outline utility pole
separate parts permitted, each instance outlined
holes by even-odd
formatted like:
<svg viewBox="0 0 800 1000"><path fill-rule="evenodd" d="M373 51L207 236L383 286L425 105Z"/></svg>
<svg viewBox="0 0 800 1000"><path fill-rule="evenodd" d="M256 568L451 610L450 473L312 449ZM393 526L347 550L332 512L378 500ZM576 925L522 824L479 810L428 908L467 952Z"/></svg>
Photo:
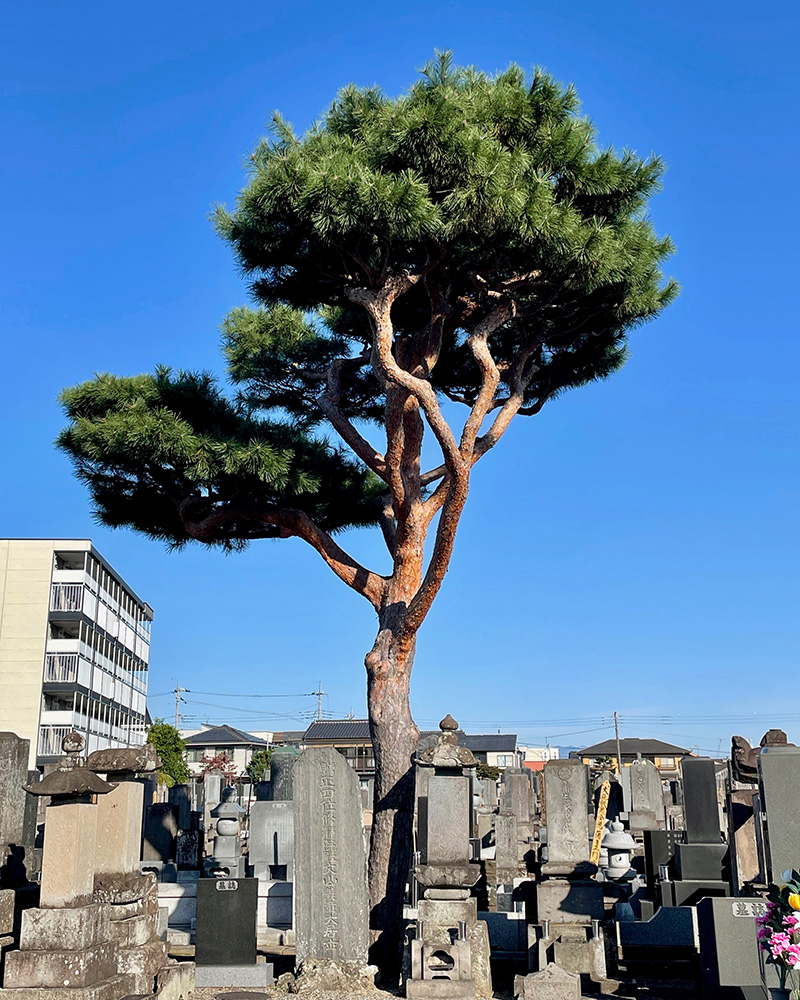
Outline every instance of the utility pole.
<svg viewBox="0 0 800 1000"><path fill-rule="evenodd" d="M620 748L619 724L617 711L614 711L614 718L615 732L616 746L617 768L617 773L621 776L622 757Z"/></svg>
<svg viewBox="0 0 800 1000"><path fill-rule="evenodd" d="M324 692L320 680L318 690L310 694L316 695L318 700L317 703L317 719L318 721L322 719L322 697L328 693Z"/></svg>
<svg viewBox="0 0 800 1000"><path fill-rule="evenodd" d="M174 693L176 697L175 710L175 726L176 730L180 728L180 703L186 701L181 697L182 693L190 693L190 689L182 688L178 679Z"/></svg>

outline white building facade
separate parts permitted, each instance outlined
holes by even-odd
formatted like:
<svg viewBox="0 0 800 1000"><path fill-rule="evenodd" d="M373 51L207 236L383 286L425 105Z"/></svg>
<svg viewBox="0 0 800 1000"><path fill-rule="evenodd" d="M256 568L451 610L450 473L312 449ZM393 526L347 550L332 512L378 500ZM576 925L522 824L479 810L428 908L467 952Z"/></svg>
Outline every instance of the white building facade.
<svg viewBox="0 0 800 1000"><path fill-rule="evenodd" d="M102 748L141 745L146 737L145 719L152 611L86 539L0 539L0 728L31 741L30 767L43 767L60 756L63 736L73 729L85 734L87 753Z"/></svg>

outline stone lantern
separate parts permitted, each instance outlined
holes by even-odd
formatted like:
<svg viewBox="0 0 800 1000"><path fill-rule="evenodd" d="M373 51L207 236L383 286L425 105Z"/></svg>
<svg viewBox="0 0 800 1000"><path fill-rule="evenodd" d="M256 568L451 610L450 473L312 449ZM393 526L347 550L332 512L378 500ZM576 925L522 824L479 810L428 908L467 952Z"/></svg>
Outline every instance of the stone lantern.
<svg viewBox="0 0 800 1000"><path fill-rule="evenodd" d="M636 847L633 837L623 828L623 824L617 820L613 820L608 824L606 832L602 839L601 846L607 857L607 861L602 867L603 875L612 880L629 880L635 877L635 872L631 867L631 856Z"/></svg>
<svg viewBox="0 0 800 1000"><path fill-rule="evenodd" d="M212 857L207 861L209 874L226 878L244 878L243 861L241 854L240 827L244 810L232 799L236 791L230 786L222 791L222 801L212 810L210 815L215 821L215 834Z"/></svg>
<svg viewBox="0 0 800 1000"><path fill-rule="evenodd" d="M419 767L432 769L427 785L427 811L422 855L413 875L424 891L424 898L418 903L418 919L414 936L410 943L411 975L406 984L406 997L412 1000L457 996L461 1000L492 994L489 967L489 944L486 922L477 920L477 899L470 893L480 876L480 866L470 860L470 823L472 804L470 770L478 764L471 750L458 744L458 723L448 714L440 723L441 732L435 744L417 754L414 760Z"/></svg>

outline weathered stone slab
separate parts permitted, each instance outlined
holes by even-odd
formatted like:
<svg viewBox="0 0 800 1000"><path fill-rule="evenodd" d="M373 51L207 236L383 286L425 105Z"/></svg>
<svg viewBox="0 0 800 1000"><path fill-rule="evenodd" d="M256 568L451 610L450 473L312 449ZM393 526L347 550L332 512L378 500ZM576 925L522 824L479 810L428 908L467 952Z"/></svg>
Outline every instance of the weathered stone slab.
<svg viewBox="0 0 800 1000"><path fill-rule="evenodd" d="M52 945L48 950L26 951L13 951L7 954L5 960L4 988L38 987L81 987L96 984L115 975L117 970L112 945L106 943L78 951L53 950Z"/></svg>
<svg viewBox="0 0 800 1000"><path fill-rule="evenodd" d="M515 814L518 823L530 823L530 810L531 788L530 781L527 769L511 768L506 768L503 774L504 782L504 807Z"/></svg>
<svg viewBox="0 0 800 1000"><path fill-rule="evenodd" d="M581 993L580 976L566 971L555 964L551 964L541 971L524 976L516 976L514 983L514 996L523 1000L580 1000Z"/></svg>
<svg viewBox="0 0 800 1000"><path fill-rule="evenodd" d="M7 989L0 989L0 997L9 1000L117 1000L130 994L130 982L125 976L115 976L100 983L81 987L34 987Z"/></svg>
<svg viewBox="0 0 800 1000"><path fill-rule="evenodd" d="M466 862L470 856L469 833L469 820L471 808L470 780L468 776L434 774L429 777L427 815L427 854L425 860L427 864Z"/></svg>
<svg viewBox="0 0 800 1000"><path fill-rule="evenodd" d="M590 925L592 920L604 918L603 884L592 881L579 881L556 878L549 878L535 884L538 922L549 921L553 924L564 923Z"/></svg>
<svg viewBox="0 0 800 1000"><path fill-rule="evenodd" d="M97 844L95 858L95 869L98 874L129 873L138 871L141 849L141 835L144 789L140 783L132 781L122 781L108 794L97 797Z"/></svg>
<svg viewBox="0 0 800 1000"><path fill-rule="evenodd" d="M588 769L580 760L553 760L545 763L544 772L548 859L542 870L544 874L567 875L584 869L589 863L590 848L587 820L587 809L589 797Z"/></svg>
<svg viewBox="0 0 800 1000"><path fill-rule="evenodd" d="M40 904L43 908L81 906L91 902L94 885L98 806L93 804L67 802L48 806L46 811Z"/></svg>
<svg viewBox="0 0 800 1000"><path fill-rule="evenodd" d="M293 769L298 757L297 751L293 748L275 748L271 754L270 771L270 796L272 801L290 801L293 797Z"/></svg>
<svg viewBox="0 0 800 1000"><path fill-rule="evenodd" d="M6 852L9 845L22 845L26 795L22 787L26 783L30 742L22 739L9 732L0 732L0 866L5 862Z"/></svg>
<svg viewBox="0 0 800 1000"><path fill-rule="evenodd" d="M518 844L517 821L516 816L511 812L500 811L495 817L495 839L496 849L495 860L498 873L516 872L519 867L518 856ZM498 881L504 881L503 878L498 877Z"/></svg>
<svg viewBox="0 0 800 1000"><path fill-rule="evenodd" d="M295 764L293 773L294 791L295 905L298 964L310 957L351 962L366 962L368 941L368 914L365 855L359 785L355 772L334 748L309 748L302 753Z"/></svg>
<svg viewBox="0 0 800 1000"><path fill-rule="evenodd" d="M83 950L108 941L110 921L109 905L95 903L84 906L53 909L31 908L22 911L20 945L22 950L45 950L57 946L59 950L74 951Z"/></svg>
<svg viewBox="0 0 800 1000"><path fill-rule="evenodd" d="M95 751L88 756L86 766L93 771L110 775L121 773L134 774L155 772L160 764L156 748L148 742L141 746L128 748L112 748Z"/></svg>
<svg viewBox="0 0 800 1000"><path fill-rule="evenodd" d="M663 811L662 787L659 772L653 763L648 760L636 761L632 763L629 769L631 783L632 811L636 812L649 813L659 816Z"/></svg>

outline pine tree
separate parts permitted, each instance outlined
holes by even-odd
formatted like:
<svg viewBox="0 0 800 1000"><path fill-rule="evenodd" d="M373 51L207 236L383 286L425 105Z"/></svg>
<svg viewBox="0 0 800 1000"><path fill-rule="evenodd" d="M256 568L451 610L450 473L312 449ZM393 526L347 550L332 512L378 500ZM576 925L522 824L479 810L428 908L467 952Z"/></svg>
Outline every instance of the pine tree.
<svg viewBox="0 0 800 1000"><path fill-rule="evenodd" d="M367 656L369 716L377 767L370 864L373 958L389 977L397 970L402 892L408 869L413 798L411 759L419 735L409 711L409 682L417 632L443 583L474 466L502 437L514 417L533 416L562 393L613 374L625 361L629 331L660 313L678 291L660 272L672 244L655 233L645 211L664 169L661 160L597 148L592 124L580 115L576 93L537 69L530 79L518 65L491 77L439 53L405 95L391 99L375 88L345 87L319 122L300 136L276 113L270 134L252 153L250 177L233 211L218 210L215 223L249 281L254 307L235 308L224 322L223 349L238 395L228 399L208 375L157 369L154 375L123 378L105 374L63 393L69 424L59 443L72 457L103 524L130 527L177 547L191 541L237 550L254 539L298 537L311 544L338 578L373 604L378 620L377 638ZM387 576L360 565L333 537L347 527L379 525L392 562ZM435 468L421 468L423 434L432 434L442 456ZM381 449L369 439L373 431L385 440Z"/></svg>

